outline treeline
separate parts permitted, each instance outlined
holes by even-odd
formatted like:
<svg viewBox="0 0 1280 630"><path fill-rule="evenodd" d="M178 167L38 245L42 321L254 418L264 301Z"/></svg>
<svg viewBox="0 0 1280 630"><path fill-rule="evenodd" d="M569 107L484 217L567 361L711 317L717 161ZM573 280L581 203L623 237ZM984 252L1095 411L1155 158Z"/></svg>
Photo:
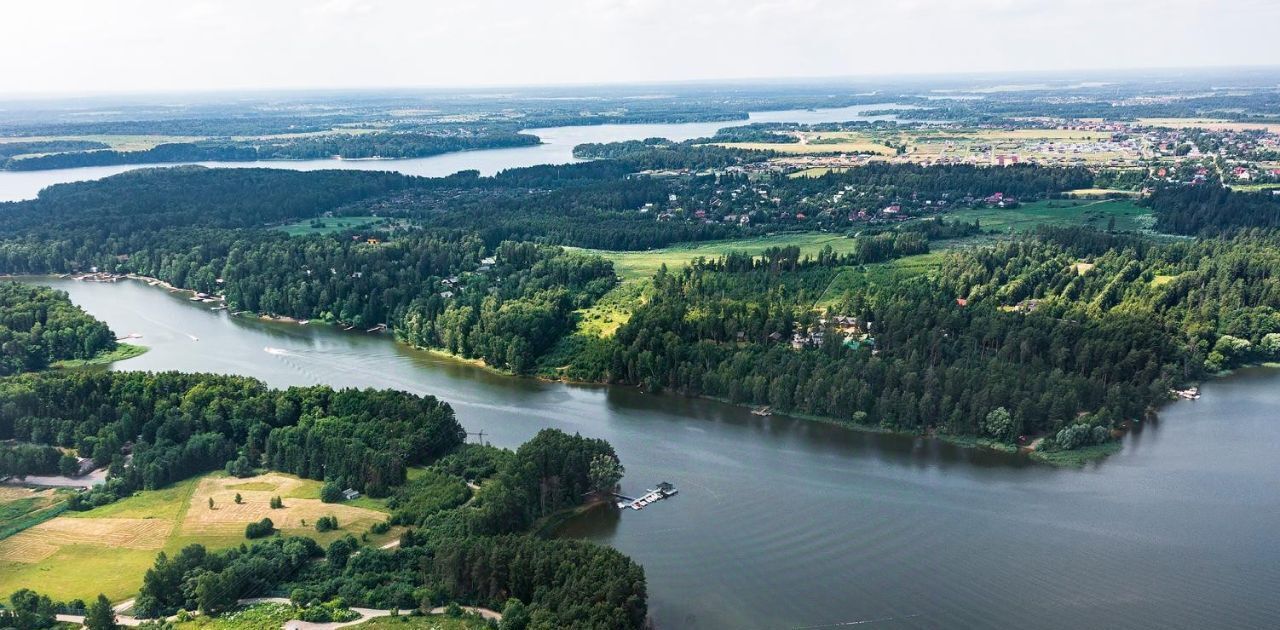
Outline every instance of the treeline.
<svg viewBox="0 0 1280 630"><path fill-rule="evenodd" d="M30 475L49 475L58 474L63 456L61 451L51 446L44 445L20 444L0 444L0 478L11 476L22 477Z"/></svg>
<svg viewBox="0 0 1280 630"><path fill-rule="evenodd" d="M513 454L490 447L468 446L438 461L416 479L395 490L392 522L414 526L403 535L398 550L363 548L352 538L338 539L324 551L308 539L278 537L249 547L212 552L199 545L188 546L172 558L162 553L146 576L135 607L144 616L167 615L181 609L217 614L230 609L239 598L285 593L298 605L307 606L340 598L349 605L379 608L426 609L454 602L502 610L514 597L527 607L535 627L598 628L641 628L646 614L646 589L643 569L617 551L578 541L546 540L523 533L540 517L581 504L585 495L605 485L611 490L622 470L608 443L545 429ZM462 479L448 472L463 461L474 464L483 460L490 465L488 473L475 479L483 484L479 497L464 505L468 491ZM458 492L441 490L452 485Z"/></svg>
<svg viewBox="0 0 1280 630"><path fill-rule="evenodd" d="M1149 203L1157 219L1155 227L1161 231L1179 234L1213 236L1247 228L1280 228L1280 198L1269 191L1253 192L1238 192L1216 185L1207 184L1192 186L1167 186L1159 188L1152 194Z"/></svg>
<svg viewBox="0 0 1280 630"><path fill-rule="evenodd" d="M479 445L463 446L464 433L447 404L401 392L310 387L272 390L251 378L199 374L72 372L31 374L0 381L0 438L74 449L111 465L106 486L75 496L71 509L83 509L141 489L152 489L224 466L240 475L261 467L326 481L326 486L354 487L375 496L391 495L392 517L371 531L386 533L391 523L410 526L397 550L364 549L353 536L344 536L323 549L310 539L283 537L266 521L246 529L246 536L269 538L253 545L214 551L192 544L171 556L162 552L144 578L134 609L142 616L163 616L185 609L215 615L231 610L241 598L284 593L305 608L340 597L350 605L411 610L458 602L502 609L515 597L543 627L640 628L647 612L643 569L617 551L582 542L546 540L526 534L543 517L578 506L595 493L614 489L624 471L609 443L546 429L513 453ZM406 466L429 466L414 482L406 483ZM472 499L468 478L483 485Z"/></svg>
<svg viewBox="0 0 1280 630"><path fill-rule="evenodd" d="M1091 187L1094 182L1094 175L1089 169L1082 167L1046 167L1024 164L1003 168L993 168L971 165L924 166L915 164L873 163L862 166L830 173L817 178L797 178L792 181L800 194L807 194L836 185L868 186L890 193L907 192L936 199L941 198L985 197L995 192L1021 198L1040 198L1063 191Z"/></svg>
<svg viewBox="0 0 1280 630"><path fill-rule="evenodd" d="M1159 244L1083 230L1051 230L1036 239L950 253L936 278L854 274L836 258L794 261L795 254L698 262L678 273L658 273L648 298L612 338L583 345L569 369L569 376L667 389L915 432L933 430L1011 442L1024 435L1049 435L1045 448L1082 446L1108 437L1110 430L1125 420L1139 419L1175 385L1233 365L1280 355L1280 290L1274 278L1280 269L1274 236L1253 234L1232 240ZM815 303L824 306L825 316L812 313ZM838 314L856 323L833 321Z"/></svg>
<svg viewBox="0 0 1280 630"><path fill-rule="evenodd" d="M34 156L40 154L74 151L84 151L104 149L108 149L109 145L98 141L76 140L42 140L38 141L24 141L0 142L0 170L7 169L10 162L23 156Z"/></svg>
<svg viewBox="0 0 1280 630"><path fill-rule="evenodd" d="M42 155L6 159L0 154L0 169L25 171L107 165L213 161L242 161L340 158L351 159L374 158L417 158L458 151L537 145L541 140L535 136L505 131L477 130L472 132L443 135L419 132L375 132L356 134L331 134L275 139L241 140L205 140L196 142L164 143L145 150L128 151L106 150L96 147L86 150L63 147L61 152L53 152L48 146Z"/></svg>
<svg viewBox="0 0 1280 630"><path fill-rule="evenodd" d="M132 171L95 181L60 184L42 190L38 199L8 204L0 214L0 227L8 245L21 237L54 249L43 263L48 267L95 263L142 248L158 230L201 227L234 229L260 227L317 216L358 200L424 185L447 185L451 179L424 180L394 173L334 170L304 172L266 169L212 169L194 166Z"/></svg>
<svg viewBox="0 0 1280 630"><path fill-rule="evenodd" d="M644 140L636 140L606 143L586 143L574 146L573 153L575 157L586 159L604 159L617 160L631 171L639 171L659 169L694 169L719 168L763 161L769 157L768 152L742 150L703 144L693 141L675 143L662 138L649 138Z"/></svg>
<svg viewBox="0 0 1280 630"><path fill-rule="evenodd" d="M204 472L223 469L229 463L244 457L251 467L262 465L383 496L404 479L404 467L432 462L461 444L465 435L449 407L431 397L419 397L400 392L313 387L270 390L254 379L201 374L74 371L23 375L0 383L0 438L72 449L110 469L107 483L73 498L71 508L84 509L109 502L138 490L159 488Z"/></svg>
<svg viewBox="0 0 1280 630"><path fill-rule="evenodd" d="M373 228L374 244L343 234L288 238L283 232L261 229L264 224L317 215L352 201L412 187L465 185L468 178L417 180L397 175L329 171L318 174L255 170L246 173L195 168L128 174L101 182L50 188L40 199L15 205L0 221L12 236L0 244L0 270L18 273L73 272L95 266L110 272L141 274L197 291L223 294L233 309L345 323L365 329L386 323L411 344L441 348L517 372L526 371L572 324L572 311L586 307L614 285L612 265L598 257L568 254L558 248L525 243L487 243L463 232L443 228L396 230Z"/></svg>
<svg viewBox="0 0 1280 630"><path fill-rule="evenodd" d="M3 281L0 285L0 376L43 369L56 361L74 359L89 359L101 353L113 350L117 346L115 336L106 324L95 319L70 301L66 293L45 287Z"/></svg>
<svg viewBox="0 0 1280 630"><path fill-rule="evenodd" d="M576 506L595 491L612 490L623 471L611 446L605 442L547 429L512 453L473 445L442 460L398 492L393 522L412 525L396 551L366 550L343 565L313 565L283 586L295 601L326 601L335 597L370 607L428 608L452 601L500 610L514 597L527 605L535 627L608 628L641 628L646 610L646 590L643 569L615 550L577 541L549 540L522 534L544 516ZM469 503L462 496L461 478L447 472L465 460L475 464L483 460L490 473L476 479L482 487Z"/></svg>

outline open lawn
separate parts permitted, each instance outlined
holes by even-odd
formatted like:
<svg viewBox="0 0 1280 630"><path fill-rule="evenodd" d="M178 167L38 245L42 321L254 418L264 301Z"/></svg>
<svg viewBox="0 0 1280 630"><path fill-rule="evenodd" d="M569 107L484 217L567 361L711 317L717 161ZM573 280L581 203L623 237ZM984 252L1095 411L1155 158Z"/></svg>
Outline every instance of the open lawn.
<svg viewBox="0 0 1280 630"><path fill-rule="evenodd" d="M799 246L803 254L816 255L825 245L830 245L836 253L848 253L854 250L854 241L841 234L807 232L778 234L750 238L682 244L660 249L644 251L577 250L589 253L596 254L612 261L618 275L627 283L652 277L664 263L671 271L680 268L699 257L715 258L730 252L741 252L757 256L772 247Z"/></svg>
<svg viewBox="0 0 1280 630"><path fill-rule="evenodd" d="M276 229L284 231L290 236L301 236L315 234L327 234L354 229L362 229L376 223L387 220L386 218L369 216L354 216L352 217L332 217L302 220L297 222L280 226Z"/></svg>
<svg viewBox="0 0 1280 630"><path fill-rule="evenodd" d="M160 490L140 492L131 497L86 512L66 513L0 541L0 593L10 593L25 586L59 599L95 597L100 592L115 600L135 595L145 571L160 550L172 553L193 542L217 549L245 542L244 527L249 523L267 516L283 534L311 536L323 545L349 533L361 537L374 524L386 519L379 500L361 499L362 505L322 503L318 498L320 482L274 472L243 480L216 473L181 482ZM328 515L336 515L341 529L321 534L314 530L315 519ZM382 536L370 536L369 544L376 545L400 535L395 529ZM268 504L272 496L283 496L284 509L272 509ZM241 494L241 504L234 501L235 493Z"/></svg>

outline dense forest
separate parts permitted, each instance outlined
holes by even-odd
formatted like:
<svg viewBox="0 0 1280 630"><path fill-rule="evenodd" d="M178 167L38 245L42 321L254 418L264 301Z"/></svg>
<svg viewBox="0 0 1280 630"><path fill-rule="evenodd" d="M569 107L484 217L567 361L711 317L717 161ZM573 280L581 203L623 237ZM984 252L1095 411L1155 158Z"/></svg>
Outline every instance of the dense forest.
<svg viewBox="0 0 1280 630"><path fill-rule="evenodd" d="M404 482L404 467L433 461L462 443L463 433L448 406L432 398L372 390L333 390L323 387L272 390L250 378L198 374L71 371L23 375L0 383L0 403L6 412L0 418L0 439L70 448L112 469L108 483L78 497L72 506L86 508L112 501L140 489L155 489L205 471L219 470L240 456L254 463L265 459L272 468L306 477L326 479L376 495L387 495L390 487Z"/></svg>
<svg viewBox="0 0 1280 630"><path fill-rule="evenodd" d="M650 149L629 156L580 164L515 169L489 178L466 173L425 180L388 173L182 168L133 172L99 181L51 187L36 200L7 205L0 222L0 271L15 273L74 273L94 269L156 278L179 287L224 296L231 310L328 321L365 330L385 324L407 343L440 349L518 373L529 372L573 326L574 312L590 306L616 283L610 263L591 255L569 253L551 245L633 250L691 241L752 236L779 230L874 231L957 204L976 203L996 192L1033 200L1090 184L1090 173L1083 169L945 167L930 169L909 165L873 165L819 178L755 177L729 170L662 178L629 175L647 168L682 168L711 162L738 165L752 158L742 152L690 144L641 143ZM290 237L275 226L328 216L372 216L385 220L364 230ZM919 235L859 239L858 263L868 263L927 250ZM952 228L922 238L945 238L974 233L976 225L958 232Z"/></svg>
<svg viewBox="0 0 1280 630"><path fill-rule="evenodd" d="M65 293L47 288L4 281L0 286L0 376L44 369L56 361L72 359L90 359L99 354L113 350L116 346L115 336L108 327L73 304Z"/></svg>
<svg viewBox="0 0 1280 630"><path fill-rule="evenodd" d="M642 385L651 390L669 389L900 430L984 436L1002 442L1016 442L1020 436L1050 436L1043 448L1070 448L1106 441L1123 421L1139 419L1175 385L1234 365L1276 357L1280 350L1280 293L1275 285L1280 264L1273 235L1252 234L1229 241L1191 241L1162 244L1084 230L1044 230L1038 238L948 253L936 277L873 276L835 256L801 259L796 251L769 252L759 259L737 256L698 262L679 272L659 272L642 304L612 338L585 343L568 368L569 377Z"/></svg>
<svg viewBox="0 0 1280 630"><path fill-rule="evenodd" d="M1180 234L1211 236L1230 233L1245 228L1280 228L1280 196L1264 191L1253 193L1232 191L1215 183L1193 186L1169 186L1158 189L1152 196L1149 203L1157 218L1156 227L1163 231Z"/></svg>
<svg viewBox="0 0 1280 630"><path fill-rule="evenodd" d="M482 359L494 366L523 372L571 326L571 311L589 305L615 283L612 267L602 259L529 243L486 243L461 231L407 228L372 240L337 234L290 238L280 231L261 229L264 222L312 217L354 199L426 183L403 176L332 171L317 173L251 170L243 173L195 168L127 174L113 181L53 188L36 201L16 205L0 219L9 234L26 234L0 243L0 268L14 273L86 272L90 267L157 278L174 285L225 296L233 309L338 322L365 328L388 323L405 341ZM432 179L429 185L448 185Z"/></svg>
<svg viewBox="0 0 1280 630"><path fill-rule="evenodd" d="M310 539L274 536L255 544L215 552L193 544L171 556L162 553L146 576L134 610L144 615L167 615L184 608L214 614L229 610L239 598L284 592L302 606L341 597L350 605L409 609L461 602L501 609L513 598L520 600L540 627L639 628L647 612L643 570L617 551L582 542L543 540L525 533L542 517L580 504L594 491L614 489L623 470L608 443L547 429L513 452L462 443L465 434L446 403L401 392L310 387L273 390L250 378L201 374L74 371L30 374L0 382L0 437L34 445L73 448L111 466L107 484L74 496L71 509L88 509L141 489L152 490L201 473L222 469L248 476L261 467L323 480L330 485L360 489L373 496L392 496L393 522L410 525L399 549L354 551L360 543L344 537L323 550ZM429 466L415 483L405 483L408 466ZM471 502L465 480L483 484Z"/></svg>

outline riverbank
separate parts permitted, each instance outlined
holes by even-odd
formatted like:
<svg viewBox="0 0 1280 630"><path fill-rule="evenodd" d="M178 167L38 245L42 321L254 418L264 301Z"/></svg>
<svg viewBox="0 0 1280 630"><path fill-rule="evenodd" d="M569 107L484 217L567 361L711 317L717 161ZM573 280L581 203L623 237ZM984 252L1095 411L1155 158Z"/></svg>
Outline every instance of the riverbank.
<svg viewBox="0 0 1280 630"><path fill-rule="evenodd" d="M578 517L598 509L608 509L613 503L612 498L597 494L582 504L573 508L562 510L546 516L540 519L531 526L530 533L535 536L545 538L553 538L561 526Z"/></svg>
<svg viewBox="0 0 1280 630"><path fill-rule="evenodd" d="M1123 453L1082 470L1050 466L981 449L963 449L939 440L901 439L781 416L760 418L735 407L696 397L644 394L632 387L572 387L527 379L504 378L390 343L389 336L343 335L329 326L284 326L226 316L137 283L78 283L65 278L51 283L115 330L148 330L149 353L117 369L228 373L258 378L274 387L325 385L398 389L437 396L452 405L462 425L496 446L514 448L547 427L609 440L627 467L627 479L670 480L681 488L678 502L639 512L596 510L562 527L560 537L593 541L616 548L645 566L651 615L658 627L797 628L913 611L924 626L968 619L974 625L1018 627L1045 621L1050 628L1207 624L1217 620L1263 628L1274 615L1266 587L1280 549L1268 507L1280 500L1280 475L1268 446L1280 430L1273 413L1280 400L1280 372L1257 370L1205 382L1200 400L1162 407L1158 421L1145 421L1125 438ZM118 567L80 563L69 566L87 574L110 575ZM963 586L977 581L993 584L988 597ZM263 353L263 346L283 348L295 357L278 358ZM1103 569L1117 578L1099 583L1095 577ZM1104 602L1098 606L1073 607L1070 602ZM1 564L0 575L22 566Z"/></svg>
<svg viewBox="0 0 1280 630"><path fill-rule="evenodd" d="M1015 445L1001 443L978 436L960 436L931 432L927 434L897 430L835 418L801 414L779 412L778 414L806 421L815 421L861 432L899 435L905 438L920 438L933 439L964 448L983 450L1017 457L1057 467L1077 467L1089 462L1099 460L1120 451L1119 442L1071 451L1042 452L1030 449L1020 449ZM532 376L532 380L549 383L560 383L577 387L597 389L613 387L628 389L636 388L596 382L575 380L544 370L538 374L520 375L490 365L480 359L463 357L442 349L416 346L408 344L397 338L394 342L431 357L479 369L486 373L502 377ZM256 313L242 312L232 314L259 321L300 325L305 321L292 318L266 317ZM134 279L142 280L149 286L166 288L172 291L191 291L172 286L152 278L134 275ZM729 404L737 408L748 409L751 405L735 403L723 398L672 394L676 397L703 398ZM334 332L357 332L367 336L368 330L336 326ZM331 323L320 320L310 320L310 324Z"/></svg>
<svg viewBox="0 0 1280 630"><path fill-rule="evenodd" d="M125 342L118 342L115 350L101 353L89 359L70 359L55 362L49 366L53 369L76 369L93 366L107 365L137 357L146 353L149 349L148 347Z"/></svg>

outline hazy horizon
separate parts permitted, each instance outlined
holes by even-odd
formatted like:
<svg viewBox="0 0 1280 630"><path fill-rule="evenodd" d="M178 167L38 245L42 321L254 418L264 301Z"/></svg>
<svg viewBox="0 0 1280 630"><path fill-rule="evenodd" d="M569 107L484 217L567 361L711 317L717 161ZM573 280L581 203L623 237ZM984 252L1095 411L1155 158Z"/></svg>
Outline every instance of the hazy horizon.
<svg viewBox="0 0 1280 630"><path fill-rule="evenodd" d="M1226 5L1205 0L1048 1L1044 0L914 0L891 4L829 0L597 0L423 4L389 0L289 0L262 5L239 0L174 4L148 0L102 3L79 0L54 0L37 4L7 5L0 11L0 100L65 96L262 91L484 89L807 80L818 81L980 75L1090 73L1227 68L1260 69L1280 64L1280 49L1268 31L1280 18L1280 3L1244 0Z"/></svg>

